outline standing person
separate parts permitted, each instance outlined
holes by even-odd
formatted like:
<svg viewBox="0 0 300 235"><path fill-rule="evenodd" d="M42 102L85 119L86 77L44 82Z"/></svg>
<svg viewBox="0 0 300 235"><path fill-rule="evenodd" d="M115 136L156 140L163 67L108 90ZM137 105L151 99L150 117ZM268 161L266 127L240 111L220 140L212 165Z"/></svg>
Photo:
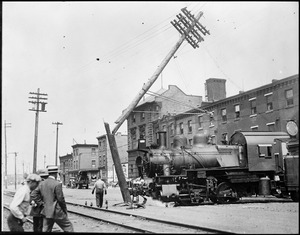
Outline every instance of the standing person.
<svg viewBox="0 0 300 235"><path fill-rule="evenodd" d="M7 220L8 226L11 232L24 232L23 224L27 221L27 220L26 216L29 215L30 196L30 192L36 188L41 180L40 176L36 174L30 174L26 179L26 183L20 188L17 190L12 201L10 205L10 215L9 215Z"/></svg>
<svg viewBox="0 0 300 235"><path fill-rule="evenodd" d="M57 166L53 166L47 168L49 176L45 181L43 181L37 189L40 194L42 199L44 203L44 207L40 213L45 216L43 224L43 232L51 232L53 227L54 223L57 223L60 228L65 232L74 232L73 226L68 217L67 213L67 209L62 188L62 184L57 180L58 168Z"/></svg>
<svg viewBox="0 0 300 235"><path fill-rule="evenodd" d="M44 202L42 201L41 196L38 190L39 189L37 188L33 190L30 195L31 199L30 200L32 207L30 214L32 217L33 215L33 231L36 232L42 232L43 224L43 220L44 216L41 214L41 210L42 210L44 206ZM46 168L45 170L39 171L39 175L41 178L42 183L48 176L49 176Z"/></svg>
<svg viewBox="0 0 300 235"><path fill-rule="evenodd" d="M95 190L96 190L96 206L102 208L103 202L103 197L104 193L107 194L106 185L104 181L102 181L100 177L99 177L97 181L95 182L92 192L93 195Z"/></svg>

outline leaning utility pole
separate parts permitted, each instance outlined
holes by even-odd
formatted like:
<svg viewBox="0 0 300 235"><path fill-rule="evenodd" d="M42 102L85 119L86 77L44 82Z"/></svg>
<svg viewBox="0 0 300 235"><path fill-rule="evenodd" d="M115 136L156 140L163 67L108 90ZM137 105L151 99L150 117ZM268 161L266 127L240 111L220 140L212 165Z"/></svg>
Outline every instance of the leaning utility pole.
<svg viewBox="0 0 300 235"><path fill-rule="evenodd" d="M6 123L6 119L4 124L5 138L5 189L7 189L7 180L8 182L7 175L7 139L6 132L6 128L10 128L11 123Z"/></svg>
<svg viewBox="0 0 300 235"><path fill-rule="evenodd" d="M56 138L56 153L55 157L56 155L55 160L55 164L57 167L58 162L57 158L58 160L58 125L63 125L63 123L57 122L53 123L51 123L57 125Z"/></svg>
<svg viewBox="0 0 300 235"><path fill-rule="evenodd" d="M33 105L34 105L32 109L28 109L31 111L36 111L35 122L35 127L34 144L34 148L33 165L33 173L36 173L37 161L37 152L38 134L38 124L39 112L46 112L45 107L47 103L45 102L43 102L43 100L46 101L47 99L48 98L42 96L47 96L47 94L44 94L40 93L40 89L38 87L37 93L33 92L28 93L31 94L36 95L36 97L28 97L34 101L29 101L29 103L33 103ZM40 106L41 103L41 108Z"/></svg>
<svg viewBox="0 0 300 235"><path fill-rule="evenodd" d="M205 40L201 36L197 30L201 31L205 35L210 34L208 30L198 22L198 21L203 14L203 12L199 12L196 18L188 11L183 7L182 12L186 15L186 19L182 14L176 15L179 20L178 22L175 20L171 23L182 35L179 40L158 67L150 79L145 83L140 91L119 119L115 123L118 125L112 130L112 134L115 134L119 128L128 117L132 111L141 99L146 93L157 79L160 74L173 56L176 52L185 39L192 45L194 49L198 47L197 43Z"/></svg>
<svg viewBox="0 0 300 235"><path fill-rule="evenodd" d="M182 34L179 40L165 58L149 80L145 83L140 91L124 112L119 119L115 123L118 125L112 130L112 134L106 124L105 125L108 138L114 143L115 143L115 139L114 135L123 123L129 116L132 111L136 106L141 99L146 93L157 79L160 74L183 42L186 39L190 45L192 45L194 49L198 47L197 43L203 41L204 41L199 32L205 35L210 33L205 27L201 25L198 21L203 14L203 12L199 12L196 18L185 8L181 9L185 16L181 14L177 15L178 21L174 20L171 24ZM119 158L116 144L111 144L110 145L111 151L113 160L114 160L117 175L119 180L121 179L118 177L124 175L121 165L117 166L120 161L116 160ZM128 195L129 193L128 188L120 185L120 188L122 192L122 195Z"/></svg>

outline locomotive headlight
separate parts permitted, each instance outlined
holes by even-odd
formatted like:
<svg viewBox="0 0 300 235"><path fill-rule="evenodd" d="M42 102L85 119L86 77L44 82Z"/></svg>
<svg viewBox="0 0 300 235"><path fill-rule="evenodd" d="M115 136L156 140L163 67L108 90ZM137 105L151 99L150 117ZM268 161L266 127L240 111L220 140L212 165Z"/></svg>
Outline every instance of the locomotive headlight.
<svg viewBox="0 0 300 235"><path fill-rule="evenodd" d="M288 121L286 125L286 129L289 135L292 136L296 136L298 132L298 128L297 124L293 121Z"/></svg>
<svg viewBox="0 0 300 235"><path fill-rule="evenodd" d="M280 177L277 175L275 175L274 178L275 181L280 181Z"/></svg>

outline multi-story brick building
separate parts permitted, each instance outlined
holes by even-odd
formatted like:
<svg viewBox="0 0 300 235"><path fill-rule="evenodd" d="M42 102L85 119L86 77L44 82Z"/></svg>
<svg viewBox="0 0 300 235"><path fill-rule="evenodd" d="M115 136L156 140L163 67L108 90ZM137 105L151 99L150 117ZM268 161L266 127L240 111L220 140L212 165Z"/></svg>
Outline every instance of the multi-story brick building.
<svg viewBox="0 0 300 235"><path fill-rule="evenodd" d="M148 97L140 101L139 103L129 116L127 120L128 134L128 174L129 178L136 177L138 176L138 170L136 166L136 160L138 157L143 155L143 152L139 151L138 145L140 138L145 140L144 146L150 146L156 143L156 139L155 133L159 130L154 130L153 124L166 116L175 115L175 114L184 112L194 107L200 106L202 102L202 96L187 95L176 86L174 85L169 85L168 90L162 89Z"/></svg>
<svg viewBox="0 0 300 235"><path fill-rule="evenodd" d="M111 153L110 147L108 142L107 135L104 135L97 137L98 143L99 160L98 161L99 173L102 179L105 179L108 183L110 182L117 181L117 177L116 175L115 168ZM128 176L128 155L127 151L128 147L128 142L127 135L122 134L118 131L115 136L116 143L118 148L118 151L124 174L127 179Z"/></svg>
<svg viewBox="0 0 300 235"><path fill-rule="evenodd" d="M65 186L69 181L70 178L69 171L74 169L73 168L72 164L73 162L73 158L72 154L65 154L67 155L59 156L60 164L61 179L60 179Z"/></svg>
<svg viewBox="0 0 300 235"><path fill-rule="evenodd" d="M208 111L207 113L194 109L178 115L166 117L158 122L156 122L156 130L167 131L167 147L171 147L174 135L183 135L187 137L188 144L192 145L192 139L195 134L200 133L208 134L211 138L211 143L216 144L226 143L234 132L239 130L246 131L286 131L286 123L290 120L294 120L298 125L299 121L299 76L295 75L279 80L274 80L269 84L247 91L241 93L237 95L215 101L207 102L203 102L201 109ZM216 92L220 93L221 86L218 90L214 89L207 90L207 97L215 97L211 92ZM163 127L168 125L169 129ZM226 94L223 90L221 94Z"/></svg>
<svg viewBox="0 0 300 235"><path fill-rule="evenodd" d="M92 177L95 177L99 175L99 171L98 164L99 166L98 159L98 145L96 144L76 144L72 146L73 150L72 157L73 164L72 162L72 170L69 170L69 176L77 176L78 172L81 171L87 171L87 174L90 180L91 180Z"/></svg>

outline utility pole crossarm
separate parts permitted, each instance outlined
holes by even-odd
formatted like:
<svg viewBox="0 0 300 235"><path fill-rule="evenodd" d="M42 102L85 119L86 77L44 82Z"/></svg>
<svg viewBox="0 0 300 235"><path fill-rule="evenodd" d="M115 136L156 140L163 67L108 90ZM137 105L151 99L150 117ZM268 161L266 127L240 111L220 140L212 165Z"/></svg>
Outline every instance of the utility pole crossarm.
<svg viewBox="0 0 300 235"><path fill-rule="evenodd" d="M198 47L197 42L195 42L189 34L192 32L194 33L192 34L198 36L195 38L198 38L198 42L203 40L202 36L198 37L199 33L195 31L194 26L200 23L198 21L203 14L203 12L199 12L196 18L194 18L190 13L189 16L192 20L191 23L186 23L188 22L182 15L180 16L176 16L183 20L184 21L186 26L189 28L185 29L180 25L180 23L174 20L175 21L170 23L175 26L176 30L177 28L181 34L181 36L179 40L158 67L150 79L145 83L140 91L128 107L123 113L119 119L115 122L117 124L115 128L112 130L112 134L115 134L119 128L128 117L132 111L136 106L141 99L146 93L157 79L158 77L170 60L174 55L178 49L185 39L195 48ZM184 14L188 11L184 8L182 10ZM204 28L202 25L201 26Z"/></svg>

